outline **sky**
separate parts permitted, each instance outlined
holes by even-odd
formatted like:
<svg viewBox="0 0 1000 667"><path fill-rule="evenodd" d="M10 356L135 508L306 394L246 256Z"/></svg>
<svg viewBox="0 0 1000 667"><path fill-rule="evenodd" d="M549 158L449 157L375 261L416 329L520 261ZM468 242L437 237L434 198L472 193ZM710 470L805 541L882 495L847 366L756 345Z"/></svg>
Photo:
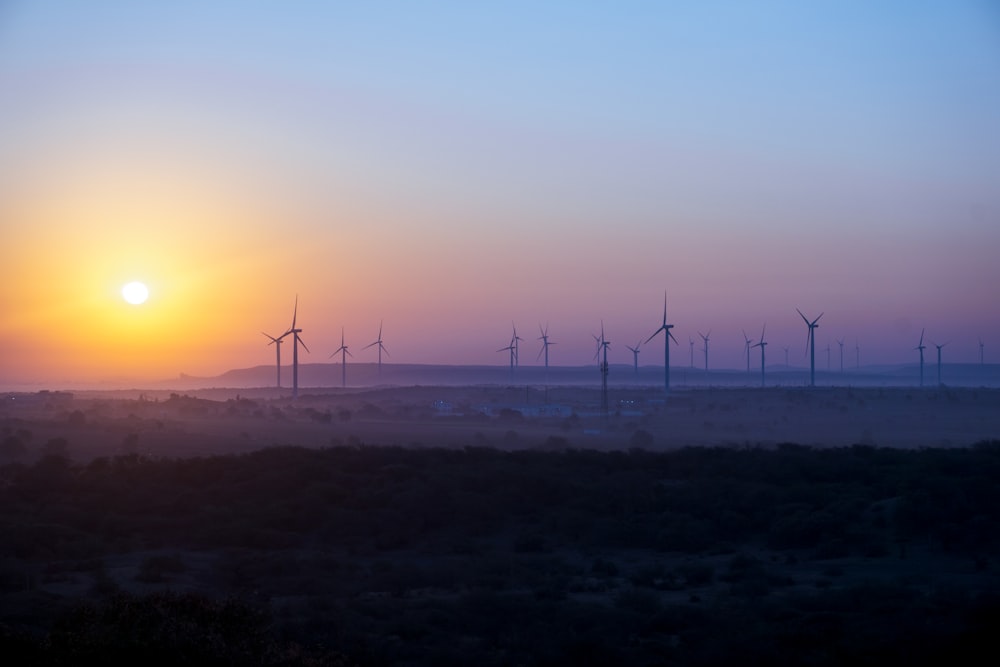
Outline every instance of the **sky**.
<svg viewBox="0 0 1000 667"><path fill-rule="evenodd" d="M770 359L805 365L806 328L795 308L820 319L816 347L859 346L863 364L916 363L919 333L945 347L947 362L978 362L981 338L987 362L1000 360L1000 5L990 0L762 2L151 2L0 1L0 384L33 383L56 387L85 382L138 382L274 363L265 337L288 329L296 297L307 362L328 362L343 333L355 361L374 361L379 322L391 363L504 364L513 322L524 339L520 362L535 363L540 325L549 327L552 365L590 364L603 320L613 363L631 363L633 346L661 325L664 298L679 343L671 363L689 364L689 340L710 332L711 367L741 368L745 333L755 340L766 322ZM121 286L134 279L148 284L150 300L136 307L121 299ZM640 352L640 364L664 363L659 339Z"/></svg>

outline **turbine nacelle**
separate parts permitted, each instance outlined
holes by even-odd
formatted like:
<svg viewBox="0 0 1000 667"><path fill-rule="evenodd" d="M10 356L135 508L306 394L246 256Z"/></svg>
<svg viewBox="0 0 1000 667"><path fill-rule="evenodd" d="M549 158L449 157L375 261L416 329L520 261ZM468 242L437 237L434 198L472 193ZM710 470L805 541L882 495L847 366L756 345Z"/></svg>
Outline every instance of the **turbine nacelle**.
<svg viewBox="0 0 1000 667"><path fill-rule="evenodd" d="M283 338L288 335L289 331L285 333L280 336L276 337L270 335L265 332L260 332L271 341L267 345L275 344L279 345L283 342Z"/></svg>
<svg viewBox="0 0 1000 667"><path fill-rule="evenodd" d="M330 359L331 358L339 353L343 357L344 355L353 357L345 343L344 330L342 327L342 335L341 346L330 355Z"/></svg>

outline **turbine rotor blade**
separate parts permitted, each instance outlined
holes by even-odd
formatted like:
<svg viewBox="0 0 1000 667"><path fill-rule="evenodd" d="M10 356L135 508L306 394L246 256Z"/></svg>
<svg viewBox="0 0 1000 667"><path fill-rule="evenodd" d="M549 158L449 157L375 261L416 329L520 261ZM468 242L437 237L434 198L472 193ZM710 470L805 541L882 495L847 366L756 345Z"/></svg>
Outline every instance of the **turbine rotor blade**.
<svg viewBox="0 0 1000 667"><path fill-rule="evenodd" d="M670 334L669 329L664 325L659 328L651 335L646 339L645 343L647 343L657 336L661 331L666 331L669 336Z"/></svg>

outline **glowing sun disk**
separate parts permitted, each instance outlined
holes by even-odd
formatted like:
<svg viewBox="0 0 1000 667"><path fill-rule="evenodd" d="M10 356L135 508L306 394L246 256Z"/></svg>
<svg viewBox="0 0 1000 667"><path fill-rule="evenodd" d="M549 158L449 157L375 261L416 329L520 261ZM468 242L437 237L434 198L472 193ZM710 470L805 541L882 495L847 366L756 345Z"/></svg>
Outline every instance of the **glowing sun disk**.
<svg viewBox="0 0 1000 667"><path fill-rule="evenodd" d="M136 305L143 304L147 299L149 294L147 286L141 282L133 281L123 286L121 292L125 301L131 304Z"/></svg>

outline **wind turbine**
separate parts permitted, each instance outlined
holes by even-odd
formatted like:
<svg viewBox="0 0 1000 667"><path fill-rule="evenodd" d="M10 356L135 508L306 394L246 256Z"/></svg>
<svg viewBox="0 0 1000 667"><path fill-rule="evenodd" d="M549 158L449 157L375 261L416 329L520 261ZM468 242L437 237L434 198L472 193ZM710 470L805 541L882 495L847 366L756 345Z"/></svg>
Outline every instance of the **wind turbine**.
<svg viewBox="0 0 1000 667"><path fill-rule="evenodd" d="M340 352L342 359L342 387L346 388L346 356L353 356L349 351L344 341L344 329L342 326L342 338L340 347L330 355L331 358Z"/></svg>
<svg viewBox="0 0 1000 667"><path fill-rule="evenodd" d="M297 348L300 343L307 353L309 352L308 348L299 335L303 330L296 327L297 313L297 296L296 294L295 304L293 312L293 320L291 326L281 337L287 336L289 334L293 334L293 398L298 398L298 353Z"/></svg>
<svg viewBox="0 0 1000 667"><path fill-rule="evenodd" d="M941 354L942 348L948 344L948 342L942 344L938 344L931 342L936 347L937 355L937 381L939 386L943 386L942 381L942 365Z"/></svg>
<svg viewBox="0 0 1000 667"><path fill-rule="evenodd" d="M512 338L513 352L514 362L515 366L519 366L519 341L524 340L517 335L516 328L512 320L512 332L513 330Z"/></svg>
<svg viewBox="0 0 1000 667"><path fill-rule="evenodd" d="M640 346L641 342L641 338L637 343L635 347L625 345L634 355L634 371L636 376L638 376L638 355L640 351Z"/></svg>
<svg viewBox="0 0 1000 667"><path fill-rule="evenodd" d="M665 367L665 392L669 392L670 384L669 342L672 338L674 343L679 344L670 330L675 326L667 323L666 306L666 293L665 291L664 298L663 320L661 325L646 341L647 344L657 335L662 331L665 335L664 361ZM693 340L692 342L692 368L693 366ZM637 348L633 353L638 354ZM636 373L637 371L637 360L636 362ZM638 342L636 347L638 348Z"/></svg>
<svg viewBox="0 0 1000 667"><path fill-rule="evenodd" d="M497 350L497 352L508 351L510 358L510 370L511 380L514 376L514 369L516 361L516 350L515 339L512 338L510 344Z"/></svg>
<svg viewBox="0 0 1000 667"><path fill-rule="evenodd" d="M838 344L840 349L840 372L843 373L844 371L844 338L840 339L837 339Z"/></svg>
<svg viewBox="0 0 1000 667"><path fill-rule="evenodd" d="M925 329L922 329L920 339L917 347L913 349L920 351L919 352L920 358L920 386L923 387L924 383L924 350L926 346L923 345L923 341Z"/></svg>
<svg viewBox="0 0 1000 667"><path fill-rule="evenodd" d="M984 366L984 344L981 338L979 338L980 360L981 367L983 364Z"/></svg>
<svg viewBox="0 0 1000 667"><path fill-rule="evenodd" d="M760 347L761 353L761 386L765 387L765 348L768 343L765 340L764 336L766 327L766 322L762 328L761 337L758 343L752 346L755 347Z"/></svg>
<svg viewBox="0 0 1000 667"><path fill-rule="evenodd" d="M705 360L705 371L708 372L708 363L709 341L709 337L712 330L709 330L708 334L702 334L698 331L698 335L703 339L705 347L703 348Z"/></svg>
<svg viewBox="0 0 1000 667"><path fill-rule="evenodd" d="M610 345L610 341L606 340L605 335L603 322L602 320L600 338L594 337L597 341L597 351L595 358L599 356L603 353L603 360L599 360L600 368L602 376L602 413L607 416L609 408L608 404L607 379L609 368L607 360L607 350Z"/></svg>
<svg viewBox="0 0 1000 667"><path fill-rule="evenodd" d="M541 335L536 339L542 341L542 346L536 358L536 362L544 353L544 363L546 371L546 379L547 377L549 362L548 349L550 345L557 344L549 341L549 336L547 333L548 324L547 323L544 329L539 325Z"/></svg>
<svg viewBox="0 0 1000 667"><path fill-rule="evenodd" d="M824 313L821 313L818 317L811 321L798 309L796 309L808 327L807 342L807 347L809 348L810 360L810 386L815 387L815 342L814 329L818 327L818 322Z"/></svg>
<svg viewBox="0 0 1000 667"><path fill-rule="evenodd" d="M693 370L694 366L694 347L695 343L693 338L689 337L690 355L690 366Z"/></svg>
<svg viewBox="0 0 1000 667"><path fill-rule="evenodd" d="M539 323L540 337L537 339L542 341L542 347L536 357L536 362L544 352L545 374L545 395L546 405L548 402L548 375L549 359L548 350L549 346L555 344L554 342L550 342L547 332L548 324L546 324L544 330Z"/></svg>
<svg viewBox="0 0 1000 667"><path fill-rule="evenodd" d="M378 346L378 375L381 376L382 354L383 350L389 357L389 353L383 344L382 335L382 328L383 324L381 319L377 339L373 342L365 346L363 349L367 349L373 346Z"/></svg>
<svg viewBox="0 0 1000 667"><path fill-rule="evenodd" d="M783 350L785 355L785 366L788 367L789 365L789 353L790 347L788 346L783 346Z"/></svg>
<svg viewBox="0 0 1000 667"><path fill-rule="evenodd" d="M855 348L856 354L856 365L857 369L860 369L860 348L858 340L856 338L856 344Z"/></svg>
<svg viewBox="0 0 1000 667"><path fill-rule="evenodd" d="M277 388L281 389L281 378L280 347L283 341L281 340L288 334L286 333L278 337L274 337L264 332L260 332L272 341L266 345L274 344L276 347L276 365L277 373L276 384Z"/></svg>
<svg viewBox="0 0 1000 667"><path fill-rule="evenodd" d="M752 339L748 338L746 334L745 330L741 330L744 336L745 342L745 347L744 354L746 358L747 364L747 373L750 374L750 352L752 344Z"/></svg>

